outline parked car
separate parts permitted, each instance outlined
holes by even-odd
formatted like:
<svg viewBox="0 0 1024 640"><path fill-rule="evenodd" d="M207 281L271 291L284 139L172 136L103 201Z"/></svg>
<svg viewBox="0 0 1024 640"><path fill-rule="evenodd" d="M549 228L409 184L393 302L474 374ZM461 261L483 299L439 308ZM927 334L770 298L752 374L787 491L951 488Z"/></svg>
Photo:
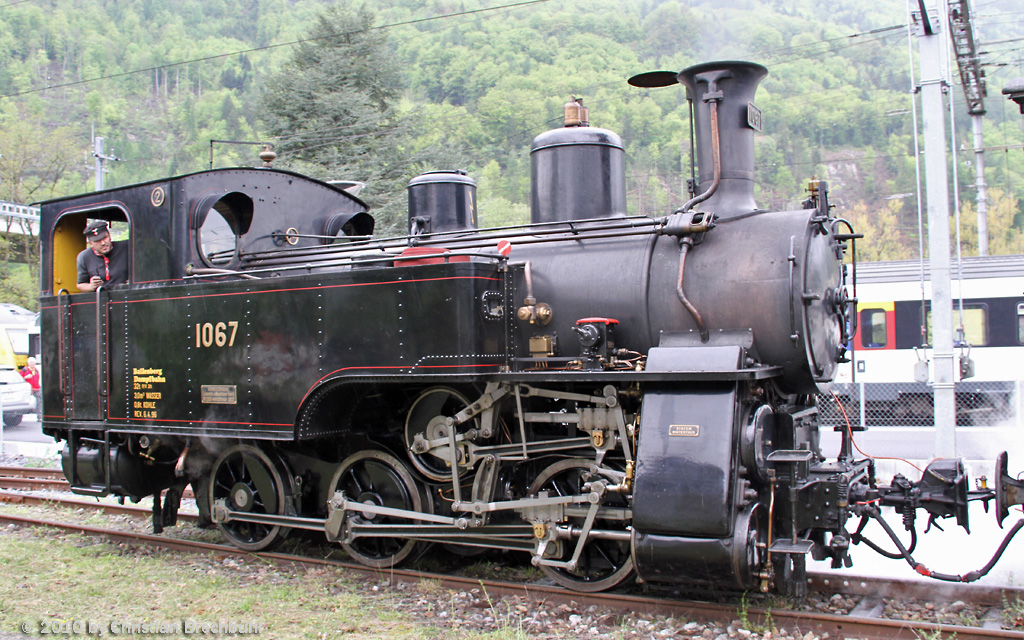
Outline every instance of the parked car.
<svg viewBox="0 0 1024 640"><path fill-rule="evenodd" d="M12 367L0 367L0 398L2 398L3 422L5 426L16 426L21 423L24 414L36 412L36 403L29 384L25 381L17 370Z"/></svg>

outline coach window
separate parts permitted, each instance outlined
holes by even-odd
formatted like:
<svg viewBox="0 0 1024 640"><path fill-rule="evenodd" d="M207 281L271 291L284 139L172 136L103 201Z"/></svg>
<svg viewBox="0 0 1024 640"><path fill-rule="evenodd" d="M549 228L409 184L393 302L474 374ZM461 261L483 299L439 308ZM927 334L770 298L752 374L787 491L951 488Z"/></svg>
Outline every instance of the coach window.
<svg viewBox="0 0 1024 640"><path fill-rule="evenodd" d="M988 310L987 305L973 305L964 307L964 323L965 339L968 344L975 346L986 346L989 344L988 323Z"/></svg>
<svg viewBox="0 0 1024 640"><path fill-rule="evenodd" d="M863 309L860 315L860 329L862 337L861 341L864 348L884 348L887 343L887 324L886 313L884 309Z"/></svg>
<svg viewBox="0 0 1024 640"><path fill-rule="evenodd" d="M1018 340L1018 344L1024 344L1024 303L1017 304L1017 318Z"/></svg>
<svg viewBox="0 0 1024 640"><path fill-rule="evenodd" d="M988 308L986 304L964 304L962 320L964 335L962 343L956 336L957 345L984 346L989 345L988 316ZM954 300L953 317L953 323L954 331L958 331L961 322L959 304ZM930 308L927 315L927 323L928 327L927 338L928 344L932 344L932 313Z"/></svg>

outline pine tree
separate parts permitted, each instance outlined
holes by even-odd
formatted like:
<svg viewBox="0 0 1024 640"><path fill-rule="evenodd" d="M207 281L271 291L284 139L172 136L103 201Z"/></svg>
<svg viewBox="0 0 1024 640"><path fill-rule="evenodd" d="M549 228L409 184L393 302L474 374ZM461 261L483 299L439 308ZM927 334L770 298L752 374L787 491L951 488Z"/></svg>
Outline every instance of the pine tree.
<svg viewBox="0 0 1024 640"><path fill-rule="evenodd" d="M409 128L408 121L397 114L394 107L402 89L400 74L383 32L373 28L374 16L364 7L355 12L336 5L321 14L305 42L298 46L288 64L267 82L265 125L269 133L277 139L278 166L290 168L324 179L341 179L365 182L368 187L359 195L375 207L379 230L401 226L399 210L405 199L405 183L415 171L399 149Z"/></svg>

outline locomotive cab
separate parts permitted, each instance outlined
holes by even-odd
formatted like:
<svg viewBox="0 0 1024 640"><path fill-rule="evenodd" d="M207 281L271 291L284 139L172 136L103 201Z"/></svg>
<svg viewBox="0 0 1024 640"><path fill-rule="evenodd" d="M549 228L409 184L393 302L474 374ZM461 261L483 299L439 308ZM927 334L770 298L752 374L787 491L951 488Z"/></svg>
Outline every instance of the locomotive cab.
<svg viewBox="0 0 1024 640"><path fill-rule="evenodd" d="M112 428L121 427L137 434L163 432L157 418L195 419L195 411L183 399L200 390L162 389L169 375L176 383L194 377L189 368L167 363L173 349L221 344L221 338L234 340L239 320L234 316L199 322L190 313L181 318L157 308L164 295L187 296L203 285L196 275L219 275L223 281L276 276L277 272L243 276L244 271L259 272L259 252L282 248L309 249L348 234L370 234L374 225L363 202L343 189L293 173L269 169L220 169L41 203L41 326L43 367L51 373L43 380L43 430L68 442L69 478L81 493L112 492L139 497L162 483L138 482L146 474L136 439L110 435ZM80 292L75 259L87 246L83 230L93 220L106 221L119 250L127 251L127 283Z"/></svg>

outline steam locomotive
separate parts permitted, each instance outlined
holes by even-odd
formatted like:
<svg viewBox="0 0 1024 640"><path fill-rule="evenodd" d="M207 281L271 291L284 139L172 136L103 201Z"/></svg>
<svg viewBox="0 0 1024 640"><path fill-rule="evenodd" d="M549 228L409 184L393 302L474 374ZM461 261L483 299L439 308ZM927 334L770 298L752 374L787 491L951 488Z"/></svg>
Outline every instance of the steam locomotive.
<svg viewBox="0 0 1024 640"><path fill-rule="evenodd" d="M803 209L766 212L754 203L753 142L762 117L752 101L766 68L747 62L719 62L632 77L635 87L684 84L692 106L699 172L690 201L663 217L626 215L623 142L614 132L590 126L584 106L567 104L565 126L543 133L532 144L532 224L512 228L477 230L475 182L460 171L430 172L409 182L409 235L376 239L373 220L351 184L326 183L272 167L213 170L42 203L42 326L45 378L43 430L64 444L61 462L74 491L87 495L152 496L155 529L174 524L183 489L192 484L202 518L244 550L266 549L294 530L319 530L366 566L390 568L435 543L456 554L487 548L525 552L550 579L571 589L599 592L631 579L803 592L807 556L849 564L852 518L879 519L880 506L897 508L910 528L918 510L966 525L969 500L995 501L1001 520L1022 498L1022 485L1007 476L1005 455L995 489L970 489L960 460L936 460L917 483L899 476L890 486L876 483L871 460L854 459L848 437L835 460L819 451L816 394L827 390L855 327L844 257L858 235L832 213L825 181L813 181ZM108 220L130 251L130 283L79 293L74 264L89 220Z"/></svg>

